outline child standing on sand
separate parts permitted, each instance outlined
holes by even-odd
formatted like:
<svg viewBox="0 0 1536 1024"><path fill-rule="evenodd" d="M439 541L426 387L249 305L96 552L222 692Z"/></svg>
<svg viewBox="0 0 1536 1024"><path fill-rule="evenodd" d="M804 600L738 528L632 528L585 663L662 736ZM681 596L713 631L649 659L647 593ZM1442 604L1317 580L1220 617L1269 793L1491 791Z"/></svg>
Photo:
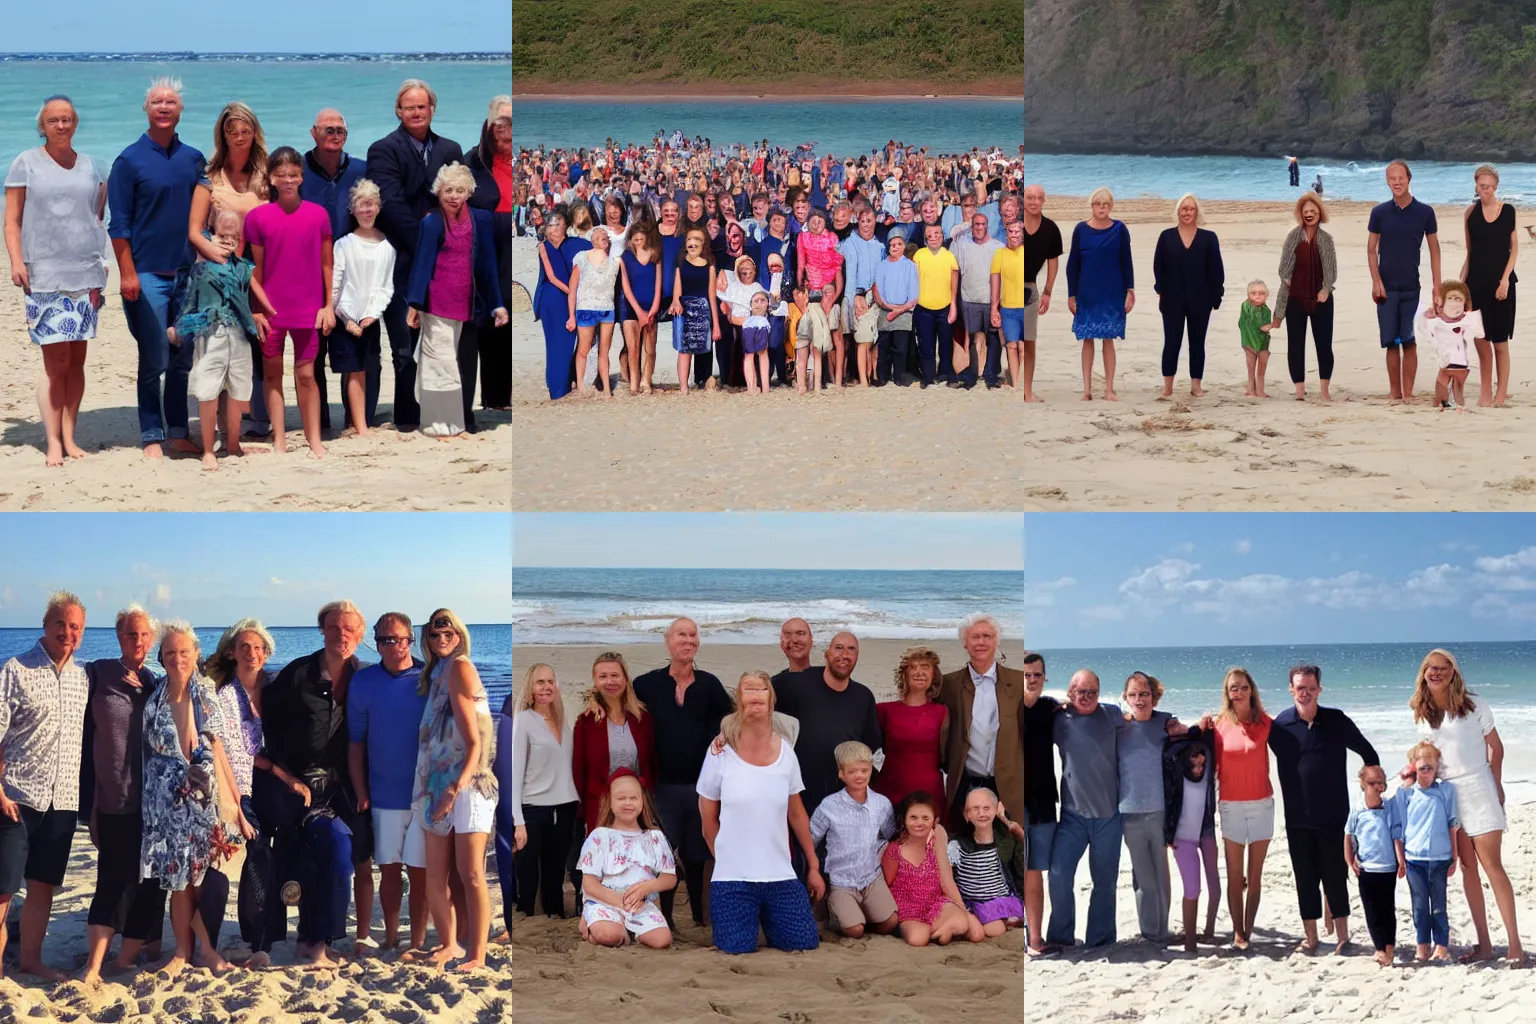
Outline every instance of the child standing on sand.
<svg viewBox="0 0 1536 1024"><path fill-rule="evenodd" d="M332 372L342 374L345 409L358 436L368 434L365 406L365 383L367 366L379 367L382 315L392 298L395 251L375 223L382 205L378 186L366 178L358 181L349 192L349 207L359 226L333 244L332 303L345 332L333 332L329 345Z"/></svg>
<svg viewBox="0 0 1536 1024"><path fill-rule="evenodd" d="M1269 355L1269 336L1273 328L1271 310L1267 303L1268 295L1267 285L1261 280L1253 280L1248 284L1246 301L1241 305L1238 320L1241 345L1244 350L1247 366L1248 381L1245 396L1268 397L1264 389L1264 383Z"/></svg>
<svg viewBox="0 0 1536 1024"><path fill-rule="evenodd" d="M672 937L659 906L659 893L676 887L676 870L670 846L649 797L637 776L627 767L614 771L594 828L584 841L576 869L581 873L585 938L594 945L623 946L631 933L639 944L656 950L671 945Z"/></svg>
<svg viewBox="0 0 1536 1024"><path fill-rule="evenodd" d="M1220 888L1217 864L1216 823L1216 793L1212 780L1213 746L1204 733L1191 730L1194 738L1171 743L1165 748L1163 760L1164 806L1164 840L1172 849L1183 887L1183 931L1185 952L1197 952L1197 926L1202 862L1207 886L1207 912L1204 932L1198 938L1213 944Z"/></svg>
<svg viewBox="0 0 1536 1024"><path fill-rule="evenodd" d="M1441 411L1452 408L1459 412L1465 412L1464 384L1469 374L1468 355L1468 340L1483 337L1484 327L1481 312L1468 309L1470 302L1470 292L1462 282L1451 279L1441 282L1442 308L1438 314L1431 303L1419 309L1415 322L1415 336L1429 343L1439 362L1439 370L1436 381L1436 404Z"/></svg>
<svg viewBox="0 0 1536 1024"><path fill-rule="evenodd" d="M1397 879L1406 876L1401 808L1397 802L1384 800L1387 787L1386 775L1379 766L1363 766L1358 776L1365 806L1352 809L1345 827L1344 856L1349 867L1357 877L1363 914L1376 952L1375 959L1382 966L1390 966L1394 961L1396 929L1395 889Z"/></svg>
<svg viewBox="0 0 1536 1024"><path fill-rule="evenodd" d="M771 334L771 324L766 315L769 307L769 294L760 290L751 295L750 314L742 324L742 343L745 381L748 394L760 388L761 394L767 394L769 386L769 367L768 350Z"/></svg>
<svg viewBox="0 0 1536 1024"><path fill-rule="evenodd" d="M1423 740L1408 751L1409 765L1400 775L1403 785L1394 796L1403 824L1403 848L1417 942L1415 961L1450 962L1446 894L1447 879L1454 874L1456 841L1460 825L1454 784L1438 780L1441 756L1436 745Z"/></svg>

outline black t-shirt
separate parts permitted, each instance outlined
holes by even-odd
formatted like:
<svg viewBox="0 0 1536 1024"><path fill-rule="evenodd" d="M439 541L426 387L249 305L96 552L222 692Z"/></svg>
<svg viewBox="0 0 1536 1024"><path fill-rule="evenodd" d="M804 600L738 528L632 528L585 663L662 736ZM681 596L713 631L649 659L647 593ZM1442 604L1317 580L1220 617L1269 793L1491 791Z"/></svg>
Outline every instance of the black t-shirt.
<svg viewBox="0 0 1536 1024"><path fill-rule="evenodd" d="M840 229L829 225L830 229L836 234L840 242L845 241L856 231L856 224L850 220L849 224Z"/></svg>
<svg viewBox="0 0 1536 1024"><path fill-rule="evenodd" d="M1032 234L1026 230L1024 238L1025 260L1025 279L1027 283L1035 283L1041 270L1048 260L1059 258L1063 253L1063 243L1061 234L1055 222L1042 215L1040 228Z"/></svg>
<svg viewBox="0 0 1536 1024"><path fill-rule="evenodd" d="M1056 807L1058 800L1058 790L1055 772L1053 737L1054 721L1060 706L1056 699L1041 695L1033 706L1024 708L1023 715L1025 769L1025 806L1031 824L1056 822Z"/></svg>
<svg viewBox="0 0 1536 1024"><path fill-rule="evenodd" d="M634 690L652 718L654 728L658 781L665 784L696 785L708 747L719 731L721 719L732 710L732 703L719 678L710 673L695 668L693 683L685 690L682 706L677 703L675 693L676 684L667 665L636 677L633 681Z"/></svg>
<svg viewBox="0 0 1536 1024"><path fill-rule="evenodd" d="M874 696L868 688L851 679L843 691L833 690L825 684L824 666L814 666L802 672L782 671L772 679L776 695L776 710L796 718L800 729L795 748L805 789L801 795L807 813L812 813L824 798L844 787L838 776L834 749L842 742L856 740L865 743L872 752L881 748L881 738Z"/></svg>

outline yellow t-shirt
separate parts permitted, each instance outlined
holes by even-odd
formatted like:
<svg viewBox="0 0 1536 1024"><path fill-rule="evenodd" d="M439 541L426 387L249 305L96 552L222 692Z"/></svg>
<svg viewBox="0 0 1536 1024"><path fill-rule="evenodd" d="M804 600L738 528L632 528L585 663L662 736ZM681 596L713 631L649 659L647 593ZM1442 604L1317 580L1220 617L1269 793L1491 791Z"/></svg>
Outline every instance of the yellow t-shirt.
<svg viewBox="0 0 1536 1024"><path fill-rule="evenodd" d="M929 309L948 309L953 299L951 274L959 270L958 262L951 251L941 248L936 253L925 246L913 256L919 275L919 286L918 304Z"/></svg>
<svg viewBox="0 0 1536 1024"><path fill-rule="evenodd" d="M1021 245L1017 250L1001 249L994 253L990 273L1000 275L999 305L1004 308L1021 309L1025 304L1024 286L1024 250Z"/></svg>

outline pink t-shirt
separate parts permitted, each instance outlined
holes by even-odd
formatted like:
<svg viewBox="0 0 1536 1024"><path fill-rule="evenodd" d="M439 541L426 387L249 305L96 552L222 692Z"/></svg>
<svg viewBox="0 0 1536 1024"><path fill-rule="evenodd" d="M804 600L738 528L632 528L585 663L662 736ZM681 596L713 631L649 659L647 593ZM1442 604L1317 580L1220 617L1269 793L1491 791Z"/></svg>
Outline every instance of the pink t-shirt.
<svg viewBox="0 0 1536 1024"><path fill-rule="evenodd" d="M276 312L271 322L274 327L313 329L316 312L325 305L329 284L322 274L322 251L332 234L328 212L318 204L302 201L297 209L287 214L277 202L269 202L250 211L245 220L245 241L264 249L263 287Z"/></svg>

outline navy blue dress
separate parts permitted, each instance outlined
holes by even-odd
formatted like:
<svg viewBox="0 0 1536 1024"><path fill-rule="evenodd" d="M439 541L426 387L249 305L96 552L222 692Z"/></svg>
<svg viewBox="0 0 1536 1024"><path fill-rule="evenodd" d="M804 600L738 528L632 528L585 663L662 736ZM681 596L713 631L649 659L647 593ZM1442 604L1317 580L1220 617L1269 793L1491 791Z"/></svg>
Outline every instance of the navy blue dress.
<svg viewBox="0 0 1536 1024"><path fill-rule="evenodd" d="M650 262L642 264L632 251L626 251L622 257L622 265L627 276L630 290L644 309L649 310L651 299L656 296L659 282L657 261L653 258ZM620 307L620 322L638 320L637 311L629 305L627 298L622 295L622 284L621 286ZM658 314L664 310L664 306L658 305Z"/></svg>
<svg viewBox="0 0 1536 1024"><path fill-rule="evenodd" d="M571 375L576 346L576 332L566 329L569 312L568 295L549 281L541 259L539 278L535 289L534 304L535 318L541 322L546 342L546 383L552 400L564 397L571 389ZM577 253L591 248L591 242L569 235L559 247L546 240L541 242L541 252L547 256L550 268L561 285L569 285L573 260Z"/></svg>
<svg viewBox="0 0 1536 1024"><path fill-rule="evenodd" d="M1069 297L1075 298L1077 311L1073 321L1073 332L1080 341L1124 338L1126 323L1125 300L1127 291L1134 287L1129 231L1121 221L1113 221L1106 229L1094 229L1085 221L1074 227L1067 266Z"/></svg>

